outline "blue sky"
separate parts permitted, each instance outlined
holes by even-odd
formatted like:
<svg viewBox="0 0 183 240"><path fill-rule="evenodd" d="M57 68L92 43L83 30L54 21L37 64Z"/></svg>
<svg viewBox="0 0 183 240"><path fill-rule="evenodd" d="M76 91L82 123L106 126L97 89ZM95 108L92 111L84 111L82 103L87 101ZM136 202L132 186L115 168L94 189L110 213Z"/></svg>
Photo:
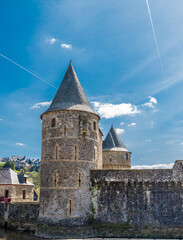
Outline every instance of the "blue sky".
<svg viewBox="0 0 183 240"><path fill-rule="evenodd" d="M99 112L102 118L100 125L105 137L112 123L113 124L125 145L132 153L132 165L170 164L177 159L183 159L183 40L183 16L182 12L183 6L182 0L149 0L150 7L161 59L158 58L157 50L147 7L145 0L125 0L119 1L115 0L66 0L49 0L45 1L27 0L0 0L0 27L1 31L0 46L0 54L4 55L38 75L58 88L71 58L76 72L88 98L95 110ZM29 157L41 157L41 126L40 115L49 107L47 103L53 99L56 89L4 58L0 55L0 77L1 81L0 94L0 157L15 155L25 155ZM164 77L161 68L160 59L163 65Z"/></svg>

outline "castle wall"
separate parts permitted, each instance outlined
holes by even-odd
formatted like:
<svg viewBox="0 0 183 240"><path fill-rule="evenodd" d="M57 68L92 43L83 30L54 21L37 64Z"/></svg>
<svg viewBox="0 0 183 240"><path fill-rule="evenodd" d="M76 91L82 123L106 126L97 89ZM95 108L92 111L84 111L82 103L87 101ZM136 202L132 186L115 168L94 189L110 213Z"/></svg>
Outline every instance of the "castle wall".
<svg viewBox="0 0 183 240"><path fill-rule="evenodd" d="M6 207L4 203L0 203L0 226L4 226L4 221L6 220L8 223L8 228L14 228L21 227L28 230L34 230L36 229L37 219L39 212L39 203L29 203L24 202L20 203L8 203Z"/></svg>
<svg viewBox="0 0 183 240"><path fill-rule="evenodd" d="M83 219L86 219L90 210L91 200L91 192L89 191L90 179L90 169L102 169L102 137L99 131L98 125L99 117L95 114L72 110L66 110L64 111L56 111L43 114L42 121L42 153L41 176L40 201L40 212L39 217L41 220L57 222L62 220L63 224L82 224ZM54 117L56 120L56 126L53 128L51 124ZM96 131L94 128L94 121L96 124Z"/></svg>
<svg viewBox="0 0 183 240"><path fill-rule="evenodd" d="M131 154L127 152L115 151L103 151L103 169L117 169L130 168L131 166ZM128 159L126 159L126 154L128 154Z"/></svg>
<svg viewBox="0 0 183 240"><path fill-rule="evenodd" d="M92 206L95 219L103 223L112 223L116 224L127 223L140 226L146 225L157 226L178 226L182 225L183 221L183 161L176 161L174 165L173 169L141 170L111 170L93 171L91 172L92 192Z"/></svg>

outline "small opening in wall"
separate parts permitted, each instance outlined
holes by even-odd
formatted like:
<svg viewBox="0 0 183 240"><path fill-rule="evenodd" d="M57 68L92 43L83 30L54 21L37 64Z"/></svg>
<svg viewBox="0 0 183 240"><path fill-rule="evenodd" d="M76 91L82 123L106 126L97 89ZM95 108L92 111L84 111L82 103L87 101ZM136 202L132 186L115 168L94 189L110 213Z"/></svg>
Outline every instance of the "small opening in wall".
<svg viewBox="0 0 183 240"><path fill-rule="evenodd" d="M94 162L96 159L96 150L94 146Z"/></svg>
<svg viewBox="0 0 183 240"><path fill-rule="evenodd" d="M73 214L72 213L72 200L69 200L69 215Z"/></svg>
<svg viewBox="0 0 183 240"><path fill-rule="evenodd" d="M125 154L126 160L130 159L129 158L128 153Z"/></svg>
<svg viewBox="0 0 183 240"><path fill-rule="evenodd" d="M65 137L67 132L66 125L64 125L64 126L64 135Z"/></svg>
<svg viewBox="0 0 183 240"><path fill-rule="evenodd" d="M51 126L53 127L56 127L56 119L54 118L53 117L51 125L52 124Z"/></svg>
<svg viewBox="0 0 183 240"><path fill-rule="evenodd" d="M109 162L112 162L112 159L110 157Z"/></svg>
<svg viewBox="0 0 183 240"><path fill-rule="evenodd" d="M77 146L75 146L74 155L74 159L77 160Z"/></svg>
<svg viewBox="0 0 183 240"><path fill-rule="evenodd" d="M79 173L79 187L81 187L81 173Z"/></svg>
<svg viewBox="0 0 183 240"><path fill-rule="evenodd" d="M57 160L57 145L55 148L55 157Z"/></svg>
<svg viewBox="0 0 183 240"><path fill-rule="evenodd" d="M93 130L97 131L96 130L96 123L97 122L93 121Z"/></svg>
<svg viewBox="0 0 183 240"><path fill-rule="evenodd" d="M26 199L26 190L23 190L23 199Z"/></svg>

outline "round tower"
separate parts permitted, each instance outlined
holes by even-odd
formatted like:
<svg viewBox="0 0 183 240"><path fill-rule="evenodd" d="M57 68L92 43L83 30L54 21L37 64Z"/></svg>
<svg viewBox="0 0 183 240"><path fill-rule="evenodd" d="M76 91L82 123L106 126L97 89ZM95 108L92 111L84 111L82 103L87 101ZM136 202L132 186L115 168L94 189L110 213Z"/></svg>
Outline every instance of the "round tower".
<svg viewBox="0 0 183 240"><path fill-rule="evenodd" d="M131 168L131 152L128 151L116 132L112 125L111 128L106 137L103 143L103 169L127 169Z"/></svg>
<svg viewBox="0 0 183 240"><path fill-rule="evenodd" d="M71 63L70 63L59 88L48 110L41 115L42 123L42 151L41 174L40 201L40 206L39 219L45 222L57 222L70 225L80 225L84 223L91 211L90 175L90 169L102 169L102 136L98 126L98 122L100 118L92 109L89 103L80 83Z"/></svg>

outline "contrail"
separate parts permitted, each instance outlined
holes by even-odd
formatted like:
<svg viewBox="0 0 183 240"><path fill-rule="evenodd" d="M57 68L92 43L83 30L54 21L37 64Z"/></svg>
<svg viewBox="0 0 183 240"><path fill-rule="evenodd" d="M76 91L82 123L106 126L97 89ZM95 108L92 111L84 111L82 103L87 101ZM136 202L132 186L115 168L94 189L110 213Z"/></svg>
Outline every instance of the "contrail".
<svg viewBox="0 0 183 240"><path fill-rule="evenodd" d="M155 29L154 26L152 19L151 13L149 5L148 0L146 0L147 7L148 11L151 24L154 38L155 42L158 55L161 68L162 74L164 79L167 79L165 77L165 73L164 72L161 58L159 49L157 40L156 35Z"/></svg>
<svg viewBox="0 0 183 240"><path fill-rule="evenodd" d="M47 84L56 89L58 89L56 87L49 82L47 81L49 80L46 80L36 74L22 66L9 58L0 53L0 56L11 62L24 70L36 77Z"/></svg>

